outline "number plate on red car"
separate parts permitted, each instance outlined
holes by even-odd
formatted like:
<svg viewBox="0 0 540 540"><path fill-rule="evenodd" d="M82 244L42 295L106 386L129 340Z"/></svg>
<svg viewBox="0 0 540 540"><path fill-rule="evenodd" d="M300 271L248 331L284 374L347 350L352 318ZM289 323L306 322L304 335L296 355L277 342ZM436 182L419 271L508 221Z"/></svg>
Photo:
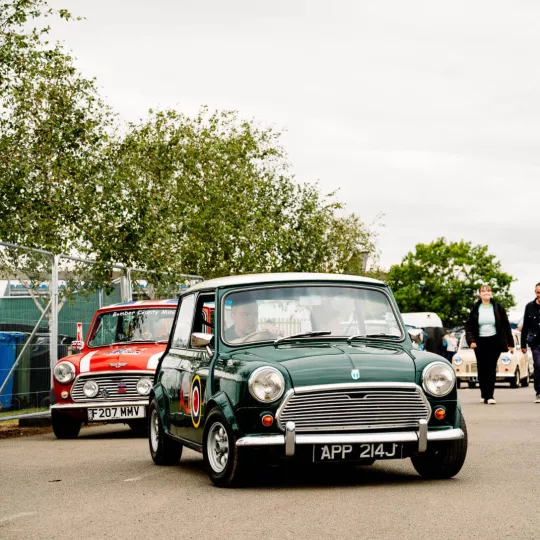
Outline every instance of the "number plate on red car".
<svg viewBox="0 0 540 540"><path fill-rule="evenodd" d="M402 457L403 451L403 445L399 443L366 443L362 444L332 444L314 445L313 454L313 461L322 463L327 462L359 461L366 459L398 459Z"/></svg>
<svg viewBox="0 0 540 540"><path fill-rule="evenodd" d="M128 418L145 418L145 407L141 405L136 406L107 407L89 408L88 411L88 421L103 421Z"/></svg>

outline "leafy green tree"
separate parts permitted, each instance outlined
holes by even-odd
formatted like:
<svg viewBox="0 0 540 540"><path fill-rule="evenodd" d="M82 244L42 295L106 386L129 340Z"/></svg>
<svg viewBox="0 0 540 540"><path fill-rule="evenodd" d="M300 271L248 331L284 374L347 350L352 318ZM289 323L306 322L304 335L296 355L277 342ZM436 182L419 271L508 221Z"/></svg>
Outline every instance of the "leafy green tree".
<svg viewBox="0 0 540 540"><path fill-rule="evenodd" d="M278 271L325 271L362 273L360 254L376 257L375 232L353 215L339 216L342 206L333 195L323 196L316 185L298 185L291 174L285 154L279 143L279 133L242 119L234 112L210 112L205 107L193 119L172 110L153 113L147 121L131 125L127 134L111 151L112 175L95 205L109 226L101 231L100 257L104 260L113 256L121 262L174 275L181 272L212 277L240 273ZM107 193L118 188L125 194L122 200L110 201ZM118 211L117 204L124 205L124 211Z"/></svg>
<svg viewBox="0 0 540 540"><path fill-rule="evenodd" d="M500 262L496 260L495 256L488 253L488 246L474 246L469 242L447 242L444 238L440 238L430 244L417 244L414 253L409 252L399 265L392 266L388 274L388 283L392 288L401 312L422 312L429 311L438 313L445 325L450 327L463 324L473 304L477 299L478 288L483 284L489 284L492 288L494 297L508 309L516 303L510 292L510 286L514 280L512 276L502 271Z"/></svg>

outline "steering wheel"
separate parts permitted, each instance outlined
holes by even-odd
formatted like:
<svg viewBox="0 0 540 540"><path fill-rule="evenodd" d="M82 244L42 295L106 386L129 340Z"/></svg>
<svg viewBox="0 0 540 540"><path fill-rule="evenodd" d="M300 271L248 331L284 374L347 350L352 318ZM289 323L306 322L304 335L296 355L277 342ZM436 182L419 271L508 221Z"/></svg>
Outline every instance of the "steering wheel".
<svg viewBox="0 0 540 540"><path fill-rule="evenodd" d="M273 332L268 329L264 329L262 330L258 330L247 335L241 338L235 339L232 343L245 343L251 341L263 340L268 339L274 339L278 337L278 334Z"/></svg>

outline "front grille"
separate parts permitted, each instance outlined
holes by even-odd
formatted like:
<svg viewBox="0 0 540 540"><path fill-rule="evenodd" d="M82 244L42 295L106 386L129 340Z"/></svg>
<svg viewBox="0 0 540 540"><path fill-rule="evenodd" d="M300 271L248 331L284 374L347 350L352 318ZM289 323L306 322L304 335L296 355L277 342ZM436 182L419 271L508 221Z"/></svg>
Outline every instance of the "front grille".
<svg viewBox="0 0 540 540"><path fill-rule="evenodd" d="M428 420L431 412L430 406L421 389L417 385L388 387L376 386L313 390L291 394L278 414L280 427L284 428L287 421L294 421L297 432L343 431L348 430L353 431L417 427L420 419Z"/></svg>
<svg viewBox="0 0 540 540"><path fill-rule="evenodd" d="M116 374L96 374L80 376L75 382L70 393L74 402L98 402L127 401L145 399L137 391L136 386L138 381L142 378L149 378L152 380L153 374L114 373ZM83 384L89 380L94 380L99 386L99 391L96 397L92 398L88 398L83 392ZM102 394L105 389L106 395Z"/></svg>

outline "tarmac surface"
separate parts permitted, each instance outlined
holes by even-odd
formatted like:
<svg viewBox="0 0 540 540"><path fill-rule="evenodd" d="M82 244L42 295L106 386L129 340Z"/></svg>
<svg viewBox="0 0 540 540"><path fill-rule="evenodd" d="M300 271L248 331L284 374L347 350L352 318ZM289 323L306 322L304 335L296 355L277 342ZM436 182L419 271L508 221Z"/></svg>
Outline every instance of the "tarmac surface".
<svg viewBox="0 0 540 540"><path fill-rule="evenodd" d="M0 440L0 539L125 539L130 538L211 539L264 538L409 539L540 539L540 404L533 404L533 387L513 389L501 384L496 390L497 405L480 404L479 390L461 389L460 393L469 432L469 448L466 462L459 475L450 480L428 481L418 476L409 460L381 461L372 466L341 472L329 467L307 473L287 468L274 469L256 477L248 487L232 490L214 488L204 471L202 456L186 449L179 467L156 467L150 459L147 439L134 437L125 426L102 426L83 429L77 440L59 441L51 433Z"/></svg>

